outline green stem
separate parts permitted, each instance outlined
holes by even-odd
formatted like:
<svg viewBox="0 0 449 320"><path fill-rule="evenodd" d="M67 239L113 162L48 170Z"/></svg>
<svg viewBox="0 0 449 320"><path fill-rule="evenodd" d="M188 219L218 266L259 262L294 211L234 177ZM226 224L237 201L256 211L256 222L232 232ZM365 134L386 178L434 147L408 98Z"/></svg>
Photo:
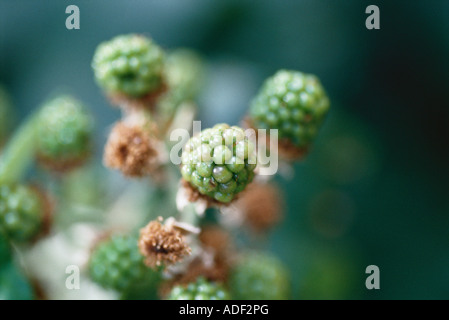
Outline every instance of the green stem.
<svg viewBox="0 0 449 320"><path fill-rule="evenodd" d="M35 113L20 126L6 145L0 157L0 184L9 184L18 182L21 179L34 158L36 142L35 144L37 121L37 113Z"/></svg>

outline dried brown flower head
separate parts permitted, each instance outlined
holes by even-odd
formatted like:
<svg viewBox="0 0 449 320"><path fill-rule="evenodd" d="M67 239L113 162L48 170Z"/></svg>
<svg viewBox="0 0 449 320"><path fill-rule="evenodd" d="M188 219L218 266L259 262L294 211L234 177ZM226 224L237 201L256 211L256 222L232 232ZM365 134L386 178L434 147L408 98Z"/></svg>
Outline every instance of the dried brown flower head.
<svg viewBox="0 0 449 320"><path fill-rule="evenodd" d="M105 147L104 160L105 165L111 168L118 169L122 171L124 175L134 177L141 177L152 173L159 167L158 154L157 150L154 146L150 134L138 126L129 126L120 121L114 127L109 136L109 138Z"/></svg>
<svg viewBox="0 0 449 320"><path fill-rule="evenodd" d="M173 264L182 260L187 255L191 254L191 249L185 241L184 237L179 230L170 225L163 225L160 221L161 219L152 221L146 226L140 230L140 236L138 244L140 252L145 258L145 264L148 266L153 268L157 266Z"/></svg>
<svg viewBox="0 0 449 320"><path fill-rule="evenodd" d="M239 200L238 205L241 209L243 213L245 222L254 232L261 233L265 232L279 222L282 217L282 200L281 195L278 189L275 185L267 183L254 183L247 187L246 191Z"/></svg>

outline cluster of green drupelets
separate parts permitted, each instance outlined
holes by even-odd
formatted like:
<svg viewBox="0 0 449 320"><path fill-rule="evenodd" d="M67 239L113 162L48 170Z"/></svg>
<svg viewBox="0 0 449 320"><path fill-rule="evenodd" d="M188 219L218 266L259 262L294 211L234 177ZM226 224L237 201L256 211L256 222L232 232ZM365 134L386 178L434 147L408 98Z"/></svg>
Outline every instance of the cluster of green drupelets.
<svg viewBox="0 0 449 320"><path fill-rule="evenodd" d="M202 60L196 52L185 48L178 49L168 52L162 48L151 38L138 34L127 34L115 37L100 44L95 51L92 63L95 77L97 83L114 104L118 104L122 107L127 108L131 101L140 108L146 108L151 109L154 122L169 122L173 116L177 108L184 103L194 101L199 93L204 73L204 66ZM159 129L162 129L163 125L158 123Z"/></svg>
<svg viewBox="0 0 449 320"><path fill-rule="evenodd" d="M37 235L41 227L43 220L44 210L42 200L36 192L28 186L20 185L11 186L9 185L0 185L0 229L8 239L11 239L18 242L25 242Z"/></svg>
<svg viewBox="0 0 449 320"><path fill-rule="evenodd" d="M49 163L59 167L64 165L78 161L83 161L89 154L91 150L92 119L85 106L78 100L68 95L60 95L46 102L41 109L38 116L39 125L37 127L37 151L38 157L40 157Z"/></svg>
<svg viewBox="0 0 449 320"><path fill-rule="evenodd" d="M252 181L254 177L254 170L256 166L255 146L248 138L243 130L236 126L231 127L226 124L217 124L213 128L204 130L197 136L190 139L187 143L182 156L182 162L181 171L183 179L189 183L202 194L222 203L228 203Z"/></svg>
<svg viewBox="0 0 449 320"><path fill-rule="evenodd" d="M101 284L104 288L116 290L121 293L123 297L133 294L133 290L146 290L145 294L150 295L156 286L160 276L159 273L145 266L143 261L143 257L139 251L137 244L138 239L137 235L132 234L130 235L113 235L108 239L100 242L91 255L89 262L89 273L93 281Z"/></svg>
<svg viewBox="0 0 449 320"><path fill-rule="evenodd" d="M329 100L320 82L316 76L296 71L288 70L280 70L274 75L266 80L256 97L253 100L250 107L250 116L251 120L256 127L262 129L277 129L279 139L284 139L288 141L293 145L300 148L307 148L315 138L329 109Z"/></svg>
<svg viewBox="0 0 449 320"><path fill-rule="evenodd" d="M134 97L140 97L160 87L163 81L163 76L164 54L161 48L150 39L140 35L121 35L107 42L100 44L96 50L92 64L97 82L106 92L114 94L122 94Z"/></svg>

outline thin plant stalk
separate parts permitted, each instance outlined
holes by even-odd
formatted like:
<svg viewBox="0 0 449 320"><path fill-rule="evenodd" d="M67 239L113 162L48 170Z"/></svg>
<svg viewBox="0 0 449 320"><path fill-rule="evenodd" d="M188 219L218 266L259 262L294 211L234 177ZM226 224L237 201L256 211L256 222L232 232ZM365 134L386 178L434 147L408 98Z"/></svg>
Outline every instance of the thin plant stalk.
<svg viewBox="0 0 449 320"><path fill-rule="evenodd" d="M0 156L0 184L10 184L19 182L34 159L36 143L37 123L38 123L36 113L29 118L18 128L5 147L2 154Z"/></svg>

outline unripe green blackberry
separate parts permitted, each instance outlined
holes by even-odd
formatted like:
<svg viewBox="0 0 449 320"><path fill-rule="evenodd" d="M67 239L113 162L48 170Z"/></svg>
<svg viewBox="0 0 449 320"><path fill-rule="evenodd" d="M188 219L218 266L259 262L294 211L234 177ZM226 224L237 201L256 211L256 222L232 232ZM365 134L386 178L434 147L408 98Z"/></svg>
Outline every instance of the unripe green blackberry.
<svg viewBox="0 0 449 320"><path fill-rule="evenodd" d="M158 89L162 85L163 81L164 54L162 49L150 39L141 35L132 34L118 36L109 41L100 44L96 49L93 60L92 65L97 83L108 93L113 93L123 94L132 97L141 97Z"/></svg>
<svg viewBox="0 0 449 320"><path fill-rule="evenodd" d="M116 290L122 293L132 290L133 286L140 286L143 282L155 280L158 276L156 272L148 268L144 265L143 258L138 249L138 236L134 235L114 235L109 239L99 243L92 253L89 262L89 272L92 279L103 287Z"/></svg>
<svg viewBox="0 0 449 320"><path fill-rule="evenodd" d="M234 299L243 300L285 300L289 298L289 286L288 273L286 269L279 259L268 253L256 252L249 252L241 258L231 270L229 282L230 293Z"/></svg>
<svg viewBox="0 0 449 320"><path fill-rule="evenodd" d="M255 145L245 134L244 130L235 126L231 127L226 124L217 124L213 128L204 130L197 136L192 137L187 143L183 151L181 171L183 179L188 182L190 186L201 194L216 200L221 203L228 203L253 180L256 164Z"/></svg>
<svg viewBox="0 0 449 320"><path fill-rule="evenodd" d="M0 187L0 231L9 239L13 241L22 242L30 240L38 234L43 224L44 214L44 205L38 193L33 189L27 186L19 185L16 186L2 185Z"/></svg>
<svg viewBox="0 0 449 320"><path fill-rule="evenodd" d="M47 102L40 111L37 128L37 156L44 164L56 169L64 169L75 166L84 160L89 155L91 144L91 135L93 130L92 119L83 104L79 101L68 95L61 95Z"/></svg>
<svg viewBox="0 0 449 320"><path fill-rule="evenodd" d="M170 300L228 300L230 299L228 291L220 284L213 282L206 281L204 277L198 277L196 282L191 283L186 286L178 285L174 287L170 292L167 299Z"/></svg>
<svg viewBox="0 0 449 320"><path fill-rule="evenodd" d="M280 70L273 76L267 79L257 95L251 103L250 110L251 121L256 128L265 129L278 129L278 136L280 140L284 139L299 148L307 148L315 137L329 109L330 103L328 98L319 80L316 76L296 71L286 70Z"/></svg>

